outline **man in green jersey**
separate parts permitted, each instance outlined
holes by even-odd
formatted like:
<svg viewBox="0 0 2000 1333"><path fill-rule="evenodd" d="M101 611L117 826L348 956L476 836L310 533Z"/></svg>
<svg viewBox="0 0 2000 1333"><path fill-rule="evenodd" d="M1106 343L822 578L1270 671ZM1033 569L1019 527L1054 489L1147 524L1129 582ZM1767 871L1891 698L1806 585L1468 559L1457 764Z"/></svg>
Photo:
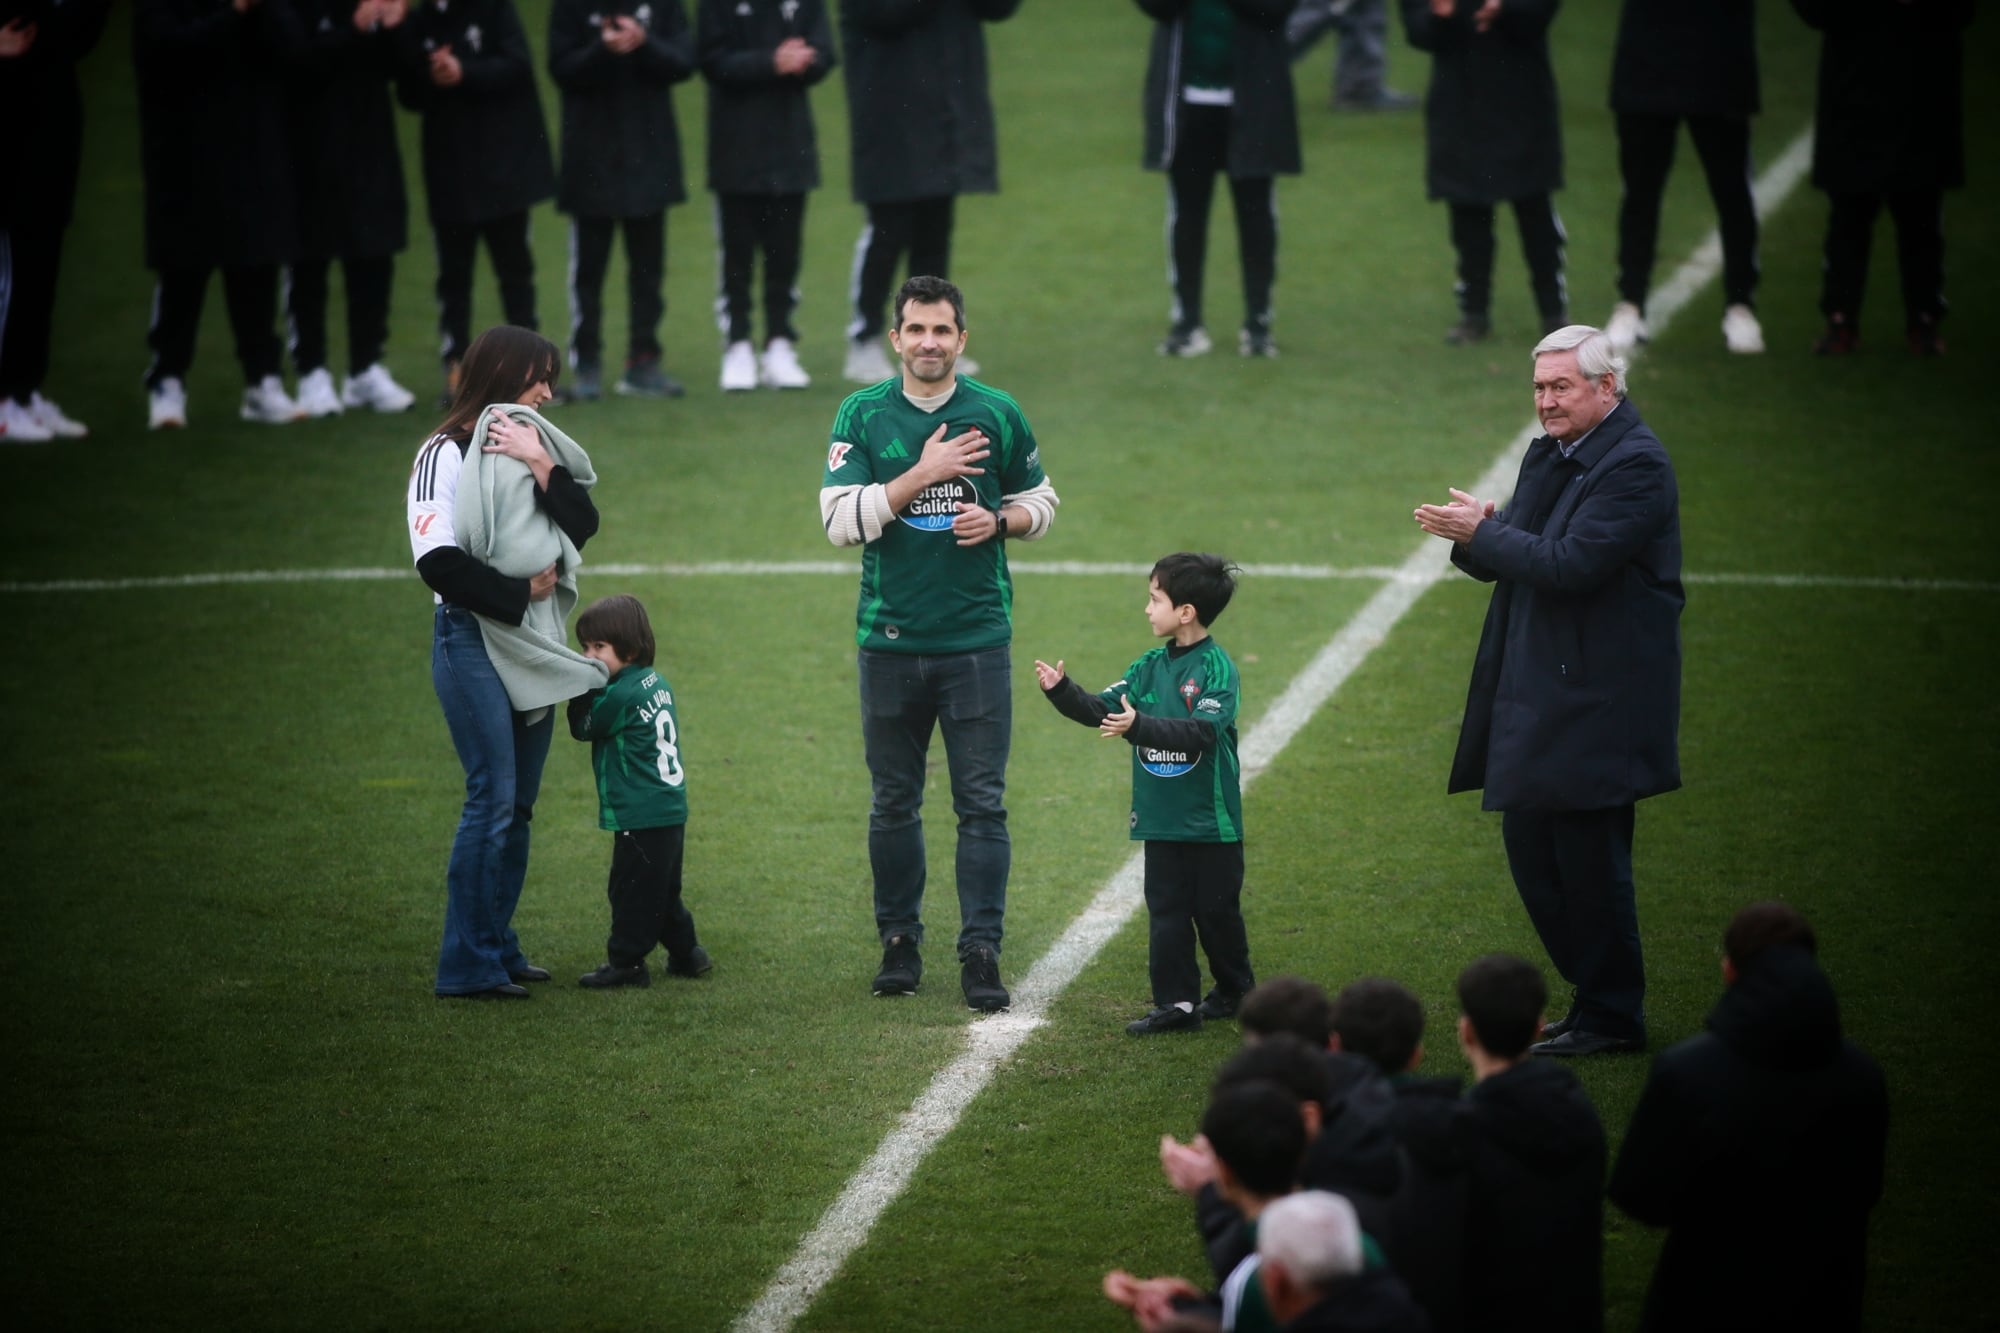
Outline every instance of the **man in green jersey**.
<svg viewBox="0 0 2000 1333"><path fill-rule="evenodd" d="M1199 1029L1205 1018L1231 1018L1254 983L1240 901L1244 865L1237 727L1239 683L1233 663L1207 630L1232 599L1235 567L1216 555L1182 552L1161 558L1152 570L1145 612L1154 635L1170 641L1133 662L1122 678L1093 696L1065 675L1063 663L1035 662L1038 681L1051 703L1067 717L1131 744L1133 784L1129 837L1144 842L1144 892L1149 914L1149 974L1154 1008L1126 1028L1134 1036ZM1195 951L1197 936L1208 958L1215 987L1199 1002L1201 974Z"/></svg>
<svg viewBox="0 0 2000 1333"><path fill-rule="evenodd" d="M876 923L885 954L872 988L876 995L910 995L921 980L922 905L926 864L921 818L927 750L934 730L943 734L958 831L956 875L962 921L957 947L965 1000L974 1011L995 1012L1011 1002L997 971L1011 853L1002 798L1011 733L1011 588L1004 543L1041 537L1051 524L1058 500L1041 467L1036 439L1012 397L956 373L966 336L962 293L945 279L918 275L898 290L891 341L901 361L901 374L850 394L835 417L820 495L824 531L834 546L863 546L857 636L864 747L874 789L868 831Z"/></svg>

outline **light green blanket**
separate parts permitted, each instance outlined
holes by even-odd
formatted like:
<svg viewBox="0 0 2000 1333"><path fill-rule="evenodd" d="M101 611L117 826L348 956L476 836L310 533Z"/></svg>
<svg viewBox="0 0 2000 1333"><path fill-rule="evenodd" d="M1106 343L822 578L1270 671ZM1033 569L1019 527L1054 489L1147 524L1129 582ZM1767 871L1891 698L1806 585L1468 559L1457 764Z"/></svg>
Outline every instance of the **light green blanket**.
<svg viewBox="0 0 2000 1333"><path fill-rule="evenodd" d="M497 409L536 427L552 460L588 490L597 481L587 454L568 436L529 407L497 403L482 411L465 455L456 495L455 532L459 547L473 557L511 577L530 578L557 563L559 581L550 597L529 603L521 625L511 626L479 615L485 647L515 709L534 714L608 683L605 666L568 648L565 625L578 600L577 574L582 558L572 541L535 501L536 484L531 469L519 460L483 450L490 413Z"/></svg>

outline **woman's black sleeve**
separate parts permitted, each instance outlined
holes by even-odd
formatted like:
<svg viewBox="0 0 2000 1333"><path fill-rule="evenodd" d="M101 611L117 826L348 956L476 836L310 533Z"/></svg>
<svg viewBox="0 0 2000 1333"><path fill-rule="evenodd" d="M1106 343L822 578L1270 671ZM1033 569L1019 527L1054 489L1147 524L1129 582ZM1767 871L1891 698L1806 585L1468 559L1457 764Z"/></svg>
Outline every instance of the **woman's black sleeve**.
<svg viewBox="0 0 2000 1333"><path fill-rule="evenodd" d="M521 624L530 600L529 580L508 577L455 546L433 548L418 559L417 570L423 582L446 601L510 625Z"/></svg>
<svg viewBox="0 0 2000 1333"><path fill-rule="evenodd" d="M580 551L599 528L599 515L586 489L577 483L565 466L557 465L552 468L546 489L537 490L535 498Z"/></svg>

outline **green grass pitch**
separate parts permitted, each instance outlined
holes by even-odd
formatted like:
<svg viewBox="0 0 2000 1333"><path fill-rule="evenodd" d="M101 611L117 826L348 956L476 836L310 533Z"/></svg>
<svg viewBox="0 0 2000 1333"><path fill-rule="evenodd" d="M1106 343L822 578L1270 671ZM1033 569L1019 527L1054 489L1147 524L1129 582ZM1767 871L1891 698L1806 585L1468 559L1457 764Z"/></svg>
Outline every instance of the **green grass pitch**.
<svg viewBox="0 0 2000 1333"><path fill-rule="evenodd" d="M913 1001L876 1003L851 641L855 573L584 575L585 596L630 590L649 602L681 707L690 779L689 901L718 967L707 981L598 996L572 983L601 957L608 838L596 830L586 750L559 736L546 776L520 933L558 980L527 1006L441 1005L429 990L460 776L427 679L429 597L415 578L130 587L151 576L406 567L400 492L436 389L428 237L419 200L397 278L390 365L426 397L415 413L259 428L234 419L239 380L214 293L180 434L143 431L146 310L128 7L87 64L87 165L64 270L52 395L94 428L86 443L6 450L0 497L0 908L8 927L0 1304L29 1328L728 1328L966 1037L947 949ZM1880 232L1861 355L1812 359L1823 199L1802 186L1763 232L1765 357L1729 356L1712 285L1643 356L1631 392L1679 468L1688 566L1683 791L1644 804L1636 849L1655 1041L1693 1034L1717 992L1720 928L1743 901L1784 895L1815 920L1850 1030L1889 1070L1890 1173L1869 1256L1873 1329L2000 1328L1986 1273L1997 1209L1984 982L1995 940L1994 793L2000 786L1991 385L2000 297L1999 92L1975 75L1968 90L1969 188L1949 196L1950 356L1904 354L1890 234ZM1034 0L990 35L1005 193L962 200L956 250L975 356L1029 412L1063 503L1053 534L1017 560L1141 563L1186 546L1265 566L1394 567L1419 543L1410 508L1473 480L1528 419L1532 302L1504 222L1492 343L1447 350L1452 268L1443 210L1422 197L1420 116L1331 113L1324 49L1297 68L1308 173L1280 185L1279 360L1164 362L1163 181L1138 169L1145 19L1116 0ZM1153 1160L1159 1134L1188 1135L1234 1031L1137 1044L1121 1028L1145 1004L1144 931L1134 922L1092 963L931 1156L799 1325L812 1330L1126 1328L1096 1287L1105 1268L1200 1274L1195 1234ZM1259 972L1401 977L1430 1007L1429 1069L1452 1073L1450 978L1480 951L1539 952L1507 878L1495 819L1442 789L1486 592L1458 579L1430 589L1249 792L1247 916ZM611 401L562 411L603 477L592 565L839 561L813 522L858 211L849 201L839 76L815 95L829 182L809 207L802 350L812 390L724 397L715 387L714 248L704 198L671 214L667 361L692 387L681 402ZM1141 578L1026 571L1017 580L1014 874L1004 975L1023 975L1126 856L1124 760L1035 698L1033 656L1108 680L1147 643ZM1575 2L1555 24L1570 185L1561 195L1576 316L1609 312L1618 181L1606 89L1615 4ZM1250 576L1216 632L1240 663L1249 723L1375 590L1373 582ZM1809 123L1816 43L1784 5L1762 5L1761 167ZM1609 1325L1632 1328L1659 1238L1606 1210ZM1684 145L1663 224L1661 277L1712 225L1697 166ZM564 220L535 212L544 328L563 329ZM948 792L932 786L933 941L953 933ZM1580 1071L1615 1139L1646 1062L1620 1058ZM1225 334L1238 313L1232 231L1220 206L1210 251L1210 325ZM702 95L680 92L685 153L700 161ZM1967 71L1996 68L1995 24L1968 33ZM1422 57L1397 46L1392 82L1422 87ZM546 6L526 0L538 50ZM484 278L475 318L498 317Z"/></svg>

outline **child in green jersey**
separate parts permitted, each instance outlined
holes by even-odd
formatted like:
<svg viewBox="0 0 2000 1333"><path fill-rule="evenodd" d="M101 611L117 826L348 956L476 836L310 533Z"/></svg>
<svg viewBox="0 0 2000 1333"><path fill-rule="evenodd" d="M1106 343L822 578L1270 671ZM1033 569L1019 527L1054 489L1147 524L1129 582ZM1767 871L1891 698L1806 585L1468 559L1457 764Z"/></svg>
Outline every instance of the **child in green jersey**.
<svg viewBox="0 0 2000 1333"><path fill-rule="evenodd" d="M608 887L611 914L606 963L580 979L581 986L596 989L650 985L645 959L656 943L666 946L668 974L697 978L711 969L711 959L697 941L694 920L682 902L682 863L687 808L674 697L669 685L654 668L655 640L644 606L634 597L620 595L599 600L578 615L574 629L585 654L603 663L611 674L607 685L570 701L567 715L572 736L592 743L592 761L600 803L600 826L616 834Z"/></svg>
<svg viewBox="0 0 2000 1333"><path fill-rule="evenodd" d="M1058 712L1109 737L1122 737L1132 746L1133 788L1130 837L1144 842L1144 891L1150 919L1149 964L1153 1009L1126 1029L1136 1035L1199 1029L1204 1019L1233 1018L1243 995L1255 985L1239 902L1244 868L1237 741L1238 679L1232 661L1207 632L1234 594L1236 567L1214 554L1178 553L1161 558L1151 572L1145 612L1154 634L1171 642L1144 655L1117 681L1093 696L1066 676L1063 663L1035 662L1039 684ZM1201 975L1195 952L1197 935L1216 984L1198 1003Z"/></svg>

